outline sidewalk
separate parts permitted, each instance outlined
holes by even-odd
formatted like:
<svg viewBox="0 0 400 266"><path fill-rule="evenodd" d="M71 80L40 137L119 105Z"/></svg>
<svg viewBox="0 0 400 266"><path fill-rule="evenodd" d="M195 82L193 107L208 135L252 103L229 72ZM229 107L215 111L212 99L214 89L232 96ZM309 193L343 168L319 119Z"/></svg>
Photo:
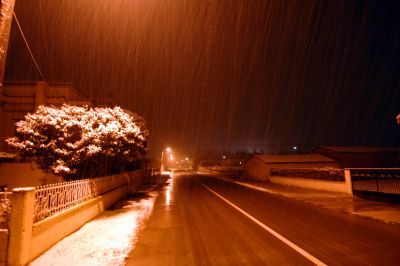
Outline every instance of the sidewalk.
<svg viewBox="0 0 400 266"><path fill-rule="evenodd" d="M266 183L258 181L246 179L241 179L231 178L217 173L203 172L199 172L202 174L214 176L218 178L257 190L279 195L289 198L313 204L324 208L360 216L367 217L382 221L387 223L398 224L400 225L400 205L374 201L354 197L349 194L325 191L316 190L270 183Z"/></svg>
<svg viewBox="0 0 400 266"><path fill-rule="evenodd" d="M94 219L87 223L78 230L60 241L28 265L33 266L49 266L53 265L62 266L67 266L71 265L80 266L91 265L95 266L108 265L125 265L125 259L134 247L137 240L137 236L144 224L151 214L155 200L159 193L153 189L147 191L139 192L118 203L110 209L106 210Z"/></svg>

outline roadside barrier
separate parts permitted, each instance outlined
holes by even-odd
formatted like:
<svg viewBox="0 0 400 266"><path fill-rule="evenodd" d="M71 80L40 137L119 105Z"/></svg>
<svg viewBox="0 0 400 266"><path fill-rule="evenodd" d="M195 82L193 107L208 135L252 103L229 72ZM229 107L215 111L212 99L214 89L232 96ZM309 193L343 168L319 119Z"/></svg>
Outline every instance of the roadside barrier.
<svg viewBox="0 0 400 266"><path fill-rule="evenodd" d="M400 168L383 168L379 169L365 168L363 169L349 169L351 174L353 191L364 191L380 193L393 194L400 195Z"/></svg>
<svg viewBox="0 0 400 266"><path fill-rule="evenodd" d="M66 236L75 231L106 209L124 198L129 194L139 190L142 186L152 178L154 171L150 169L129 172L111 176L67 182L58 183L47 186L18 188L13 189L11 196L11 212L9 224L9 230L5 229L0 230L0 264L15 265L25 265Z"/></svg>

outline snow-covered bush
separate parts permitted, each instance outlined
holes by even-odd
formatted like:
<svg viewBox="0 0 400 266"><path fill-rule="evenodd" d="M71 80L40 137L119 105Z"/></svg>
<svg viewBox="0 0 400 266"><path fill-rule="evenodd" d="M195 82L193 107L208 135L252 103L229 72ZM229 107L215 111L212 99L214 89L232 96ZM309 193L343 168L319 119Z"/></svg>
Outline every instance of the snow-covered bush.
<svg viewBox="0 0 400 266"><path fill-rule="evenodd" d="M16 136L7 140L8 144L17 149L24 157L33 157L43 169L51 173L70 179L84 178L117 173L130 168L137 166L146 153L148 133L144 118L134 113L125 111L119 107L109 108L94 108L65 105L59 108L54 107L40 106L35 113L26 115L25 119L16 123Z"/></svg>

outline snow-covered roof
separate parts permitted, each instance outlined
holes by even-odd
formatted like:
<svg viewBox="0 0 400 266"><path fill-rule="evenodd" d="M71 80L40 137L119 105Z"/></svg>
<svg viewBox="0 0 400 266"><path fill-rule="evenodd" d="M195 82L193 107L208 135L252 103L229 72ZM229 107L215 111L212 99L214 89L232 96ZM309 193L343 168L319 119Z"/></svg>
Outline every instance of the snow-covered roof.
<svg viewBox="0 0 400 266"><path fill-rule="evenodd" d="M260 155L254 155L254 157L266 163L299 163L320 162L336 162L336 160L329 158L319 154L311 154L281 155L274 155L262 154Z"/></svg>

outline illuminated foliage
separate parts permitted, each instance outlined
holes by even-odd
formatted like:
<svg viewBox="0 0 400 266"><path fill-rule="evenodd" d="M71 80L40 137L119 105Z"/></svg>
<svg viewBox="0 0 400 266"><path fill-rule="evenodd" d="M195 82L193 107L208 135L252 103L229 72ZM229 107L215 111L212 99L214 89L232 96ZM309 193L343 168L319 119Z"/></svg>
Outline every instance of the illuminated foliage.
<svg viewBox="0 0 400 266"><path fill-rule="evenodd" d="M24 157L33 157L43 169L51 173L62 176L68 179L73 179L112 174L137 167L147 152L147 144L148 132L144 118L135 113L127 112L119 107L109 108L93 108L64 105L59 108L54 107L40 106L35 113L26 115L25 119L16 123L16 136L7 140L8 144L17 149Z"/></svg>

